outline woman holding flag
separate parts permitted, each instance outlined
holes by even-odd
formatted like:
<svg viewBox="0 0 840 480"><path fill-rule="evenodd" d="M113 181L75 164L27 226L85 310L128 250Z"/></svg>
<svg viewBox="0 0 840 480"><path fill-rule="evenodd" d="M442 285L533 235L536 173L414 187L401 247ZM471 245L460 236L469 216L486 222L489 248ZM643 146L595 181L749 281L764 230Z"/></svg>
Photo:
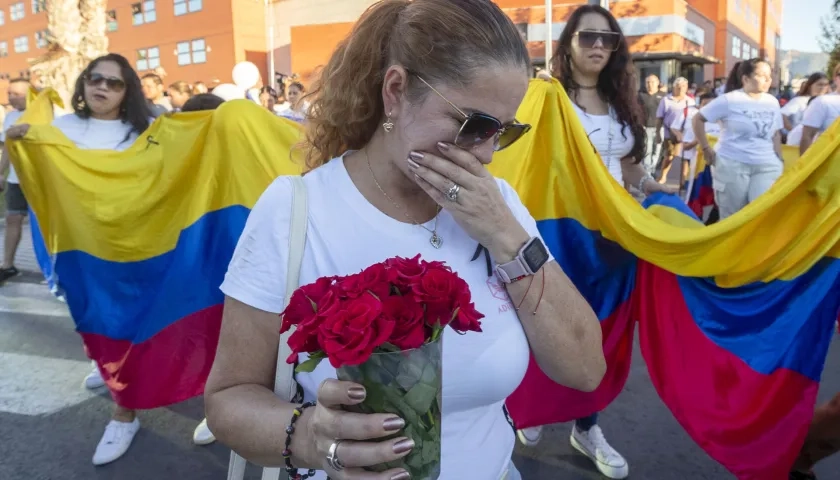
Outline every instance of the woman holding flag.
<svg viewBox="0 0 840 480"><path fill-rule="evenodd" d="M132 146L140 135L149 128L152 118L143 94L139 77L126 58L117 54L108 54L92 61L77 79L71 102L73 112L55 119L51 125L57 128L79 149L123 151ZM102 465L115 461L126 453L140 427L135 410L116 404L112 416L92 458L93 465ZM115 384L127 382L126 378L119 378L119 364L106 368L100 363L84 380L85 387L92 389L111 383ZM198 444L212 443L215 439L207 428L206 422L201 422L194 435L194 442ZM8 138L22 138L29 130L30 124L17 124L7 131ZM101 345L86 344L86 349L91 358L101 357ZM102 318L113 314L104 305L89 305L86 307L99 309ZM72 315L75 303L70 301Z"/></svg>
<svg viewBox="0 0 840 480"><path fill-rule="evenodd" d="M608 10L596 5L584 5L573 12L560 36L552 62L551 76L542 71L539 76L545 79L557 78L570 96L579 119L611 176L622 186L626 184L636 188L646 196L656 192L675 193L677 189L658 183L645 169L641 162L645 153L646 132L643 113L638 102L634 79L635 74L627 41L617 21ZM629 475L629 468L625 459L607 442L598 423L598 413L576 420L570 439L573 447L591 459L602 474L612 479L623 479ZM525 445L534 445L540 441L542 426L518 430L518 437Z"/></svg>

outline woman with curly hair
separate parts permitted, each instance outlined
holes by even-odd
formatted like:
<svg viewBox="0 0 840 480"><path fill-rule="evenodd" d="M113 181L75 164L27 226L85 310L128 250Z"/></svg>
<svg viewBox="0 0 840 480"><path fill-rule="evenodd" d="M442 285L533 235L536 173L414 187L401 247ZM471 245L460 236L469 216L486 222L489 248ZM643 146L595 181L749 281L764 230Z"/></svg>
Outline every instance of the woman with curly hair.
<svg viewBox="0 0 840 480"><path fill-rule="evenodd" d="M674 193L676 189L657 183L641 164L645 151L646 132L643 112L638 101L634 78L635 73L627 41L615 19L609 11L597 5L584 5L573 12L560 36L551 64L551 76L559 80L571 98L574 108L590 139L612 177L621 185L631 185L647 196L656 192ZM589 417L577 420L570 439L573 447L591 459L602 474L613 479L624 479L630 474L627 462L606 440L597 422L598 413ZM541 437L541 426L518 431L519 439L526 445L535 445ZM550 79L547 73L540 73L541 78Z"/></svg>

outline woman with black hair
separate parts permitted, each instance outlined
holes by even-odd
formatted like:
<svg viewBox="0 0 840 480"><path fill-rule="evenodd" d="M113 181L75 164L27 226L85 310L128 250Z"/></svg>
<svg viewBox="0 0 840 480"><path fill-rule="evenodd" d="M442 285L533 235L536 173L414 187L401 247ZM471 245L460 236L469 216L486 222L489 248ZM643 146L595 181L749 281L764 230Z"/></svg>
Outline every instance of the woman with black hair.
<svg viewBox="0 0 840 480"><path fill-rule="evenodd" d="M55 119L52 124L80 149L112 150L121 151L129 148L148 127L152 121L147 102L143 94L140 79L127 60L119 54L108 54L92 61L77 79L71 103L74 112ZM114 413L93 456L93 465L101 465L112 462L122 456L128 449L139 428L139 423L134 410L115 405ZM106 385L99 370L95 365L93 370L84 380L85 387L91 390ZM210 443L215 440L203 421L193 437L196 443ZM29 124L19 124L6 131L9 138L22 138L29 130Z"/></svg>
<svg viewBox="0 0 840 480"><path fill-rule="evenodd" d="M634 69L627 41L615 19L609 11L597 5L584 5L573 12L560 36L551 64L553 77L559 80L571 98L576 112L594 146L612 177L621 185L629 184L646 195L658 192L675 193L677 189L656 182L641 163L645 153L646 135L644 116L638 100ZM627 462L606 440L597 422L598 413L589 417L577 420L569 439L573 447L591 459L602 474L613 479L624 479L630 474ZM534 445L540 440L541 427L520 430L517 435L525 445ZM540 73L540 78L547 78L546 73Z"/></svg>
<svg viewBox="0 0 840 480"><path fill-rule="evenodd" d="M772 82L771 67L764 59L755 58L741 62L734 67L727 81L726 93L703 107L693 120L693 130L703 150L706 162L713 166L713 186L721 220L732 215L770 189L783 172L783 162L781 152L781 130L783 126L780 104L768 91ZM708 143L705 126L707 122L721 122L722 133L714 150Z"/></svg>

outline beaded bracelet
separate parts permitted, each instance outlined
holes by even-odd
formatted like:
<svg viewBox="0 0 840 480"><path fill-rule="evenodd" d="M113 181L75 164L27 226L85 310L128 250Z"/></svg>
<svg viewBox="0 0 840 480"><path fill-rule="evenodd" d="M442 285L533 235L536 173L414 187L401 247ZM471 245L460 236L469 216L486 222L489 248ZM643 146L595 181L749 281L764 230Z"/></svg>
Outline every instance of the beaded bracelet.
<svg viewBox="0 0 840 480"><path fill-rule="evenodd" d="M307 473L302 475L298 473L298 469L293 466L291 462L292 451L290 450L290 446L292 439L292 435L295 431L295 423L301 416L303 411L308 408L316 405L316 402L307 402L294 409L289 424L285 430L286 434L285 447L282 453L285 463L285 470L288 475L290 480L305 480L313 477L317 471L313 469L309 469Z"/></svg>

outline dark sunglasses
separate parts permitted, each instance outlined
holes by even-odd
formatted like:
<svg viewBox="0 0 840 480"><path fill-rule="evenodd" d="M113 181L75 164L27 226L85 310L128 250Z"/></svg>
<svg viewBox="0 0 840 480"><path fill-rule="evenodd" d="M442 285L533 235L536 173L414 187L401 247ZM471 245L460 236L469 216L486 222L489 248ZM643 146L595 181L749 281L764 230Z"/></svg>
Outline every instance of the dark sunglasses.
<svg viewBox="0 0 840 480"><path fill-rule="evenodd" d="M124 90L126 86L125 82L121 79L114 77L109 77L96 73L85 75L85 83L91 87L97 87L104 83L109 90L116 92L120 92Z"/></svg>
<svg viewBox="0 0 840 480"><path fill-rule="evenodd" d="M618 48L620 40L620 34L610 31L588 30L581 30L574 33L578 40L578 45L582 48L595 48L600 40L600 47L607 51L616 51Z"/></svg>
<svg viewBox="0 0 840 480"><path fill-rule="evenodd" d="M492 138L494 150L499 151L508 147L518 140L531 129L531 125L515 122L504 124L493 116L479 112L468 114L445 97L419 75L409 72L416 77L460 114L464 119L453 143L457 146L464 149L470 149Z"/></svg>

